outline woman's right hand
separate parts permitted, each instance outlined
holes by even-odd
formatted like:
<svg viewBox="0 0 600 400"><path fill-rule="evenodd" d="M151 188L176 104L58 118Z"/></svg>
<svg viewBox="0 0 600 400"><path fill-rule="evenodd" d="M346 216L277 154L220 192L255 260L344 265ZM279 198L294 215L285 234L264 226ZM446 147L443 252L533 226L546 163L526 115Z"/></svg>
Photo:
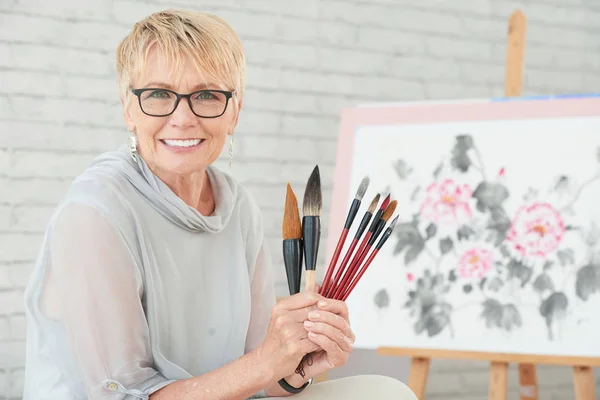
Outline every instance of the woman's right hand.
<svg viewBox="0 0 600 400"><path fill-rule="evenodd" d="M271 365L277 379L288 376L294 373L303 357L308 354L321 348L308 339L308 333L304 326L304 322L308 319L308 314L316 305L318 301L324 299L317 292L306 291L288 297L279 301L273 308L271 317L266 336L261 346L262 354Z"/></svg>

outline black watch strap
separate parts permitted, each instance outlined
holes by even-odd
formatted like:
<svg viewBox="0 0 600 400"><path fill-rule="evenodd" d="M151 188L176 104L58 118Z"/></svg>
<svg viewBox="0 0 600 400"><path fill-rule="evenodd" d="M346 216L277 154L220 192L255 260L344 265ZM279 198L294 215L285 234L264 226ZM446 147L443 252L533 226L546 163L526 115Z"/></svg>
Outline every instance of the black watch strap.
<svg viewBox="0 0 600 400"><path fill-rule="evenodd" d="M309 386L312 382L312 378L311 378L304 384L299 388L296 388L292 386L283 378L278 381L278 382L281 387L288 392L294 394L300 393L301 392Z"/></svg>

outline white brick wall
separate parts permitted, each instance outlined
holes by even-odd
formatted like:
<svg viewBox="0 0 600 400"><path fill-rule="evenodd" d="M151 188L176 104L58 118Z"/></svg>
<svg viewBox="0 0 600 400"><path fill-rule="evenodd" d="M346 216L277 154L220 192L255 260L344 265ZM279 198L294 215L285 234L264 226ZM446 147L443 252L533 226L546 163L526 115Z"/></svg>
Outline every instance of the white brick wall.
<svg viewBox="0 0 600 400"><path fill-rule="evenodd" d="M340 108L361 102L498 96L503 94L505 39L508 14L520 6L528 17L525 94L600 92L600 2L596 0L284 0L99 0L83 2L78 0L0 0L0 399L19 399L22 388L24 342L23 293L46 221L68 184L96 154L125 142L125 134L114 82L113 50L133 22L151 12L170 7L188 7L218 13L232 23L244 40L248 58L248 90L237 136L234 173L251 189L262 207L275 261L280 261L280 224L286 181L290 179L300 199L305 181L316 162L321 166L326 205L329 201L335 157L335 144ZM429 399L479 399L485 396L488 377L483 363L434 361L428 387ZM543 400L572 398L570 370L563 368L539 368ZM278 291L285 295L285 276L280 269ZM511 370L511 392L515 394L517 378L515 369Z"/></svg>

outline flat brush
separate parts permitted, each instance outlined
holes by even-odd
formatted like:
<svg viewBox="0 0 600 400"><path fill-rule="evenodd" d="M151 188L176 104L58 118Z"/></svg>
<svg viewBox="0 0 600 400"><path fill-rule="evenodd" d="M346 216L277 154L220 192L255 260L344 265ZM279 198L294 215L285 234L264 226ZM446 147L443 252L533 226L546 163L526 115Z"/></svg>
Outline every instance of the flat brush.
<svg viewBox="0 0 600 400"><path fill-rule="evenodd" d="M288 182L287 187L284 215L282 227L283 246L283 257L286 273L290 296L300 292L300 288L303 256L302 228L296 196Z"/></svg>
<svg viewBox="0 0 600 400"><path fill-rule="evenodd" d="M327 294L336 288L336 283L338 283L357 245L359 240L363 234L376 208L380 198L378 193L373 199L367 211L362 219L351 243L338 269L335 274L333 279L329 282L324 283L321 293L327 296Z"/></svg>
<svg viewBox="0 0 600 400"><path fill-rule="evenodd" d="M314 291L316 282L316 266L320 242L321 232L321 223L320 218L322 207L322 202L321 183L319 169L317 164L313 170L307 182L303 200L302 237L303 237L304 255L306 273L305 278L305 290Z"/></svg>
<svg viewBox="0 0 600 400"><path fill-rule="evenodd" d="M334 252L324 278L320 293L324 293L328 285L344 245L347 236L360 207L362 200L370 182L369 177L364 177L361 182L358 188L354 199L351 204L346 220Z"/></svg>
<svg viewBox="0 0 600 400"><path fill-rule="evenodd" d="M392 221L371 253L365 263L361 268L359 273L349 286L341 298L341 300L346 301L350 294L362 277L368 268L387 240L391 235L394 229L397 222L398 216L396 216Z"/></svg>
<svg viewBox="0 0 600 400"><path fill-rule="evenodd" d="M346 274L333 294L332 298L336 299L340 299L357 272L360 265L364 259L367 253L372 246L379 235L383 230L388 220L390 219L396 208L397 201L392 201L385 210L381 218L377 223L374 231L368 240L361 253L357 253L353 259L351 264Z"/></svg>
<svg viewBox="0 0 600 400"><path fill-rule="evenodd" d="M375 230L380 219L384 211L388 206L390 202L390 193L384 199L380 207L374 216L368 230L359 247L350 265L352 265L354 261L362 252L368 241ZM341 279L341 275L337 274L335 280L334 278L333 284L329 285L327 292L324 292L326 297L332 296L335 291L338 287Z"/></svg>

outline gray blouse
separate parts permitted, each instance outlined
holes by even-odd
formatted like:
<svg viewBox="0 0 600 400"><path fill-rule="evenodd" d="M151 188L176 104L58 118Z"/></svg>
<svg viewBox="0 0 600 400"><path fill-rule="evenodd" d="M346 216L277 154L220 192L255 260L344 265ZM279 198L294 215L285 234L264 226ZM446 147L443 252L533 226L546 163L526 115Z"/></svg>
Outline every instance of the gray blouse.
<svg viewBox="0 0 600 400"><path fill-rule="evenodd" d="M27 345L24 399L148 399L150 394L173 381L200 375L225 365L258 346L265 336L275 296L272 268L265 240L260 210L244 188L228 175L211 166L208 171L215 198L215 212L206 217L187 205L153 174L141 158L134 162L124 147L100 156L75 180L50 220L38 259L26 291Z"/></svg>

